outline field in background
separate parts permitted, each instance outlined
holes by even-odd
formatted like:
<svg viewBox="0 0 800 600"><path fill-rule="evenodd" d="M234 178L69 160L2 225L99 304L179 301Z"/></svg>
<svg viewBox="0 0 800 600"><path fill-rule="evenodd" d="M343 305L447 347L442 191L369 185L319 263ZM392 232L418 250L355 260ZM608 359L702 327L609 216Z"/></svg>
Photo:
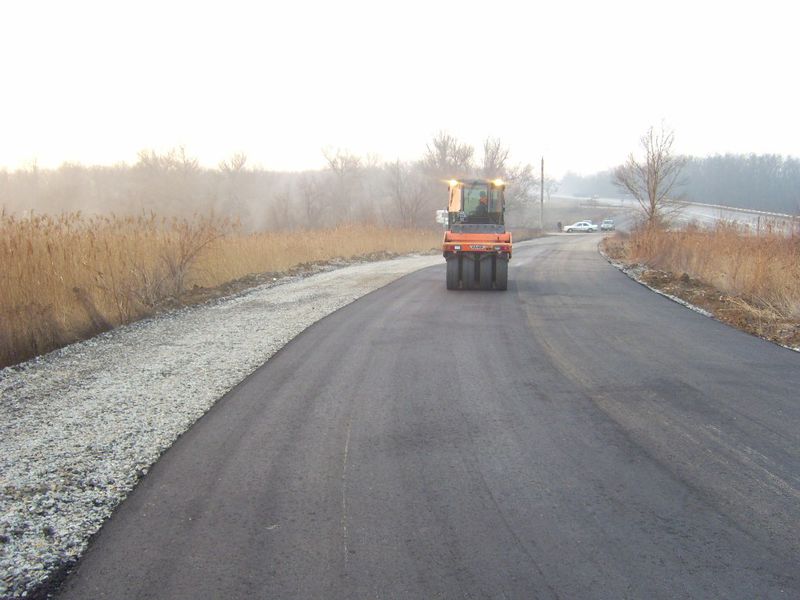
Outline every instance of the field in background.
<svg viewBox="0 0 800 600"><path fill-rule="evenodd" d="M402 254L428 251L439 246L442 234L437 230L400 229L367 225L347 225L325 230L258 233L243 233L236 224L220 219L167 220L154 217L84 217L77 213L56 218L43 216L19 219L0 214L0 367L10 365L92 335L198 298L197 288L213 288L256 273L284 273L299 265L378 254Z"/></svg>
<svg viewBox="0 0 800 600"><path fill-rule="evenodd" d="M679 230L636 230L628 237L620 235L606 240L606 250L611 256L629 264L641 264L652 270L642 276L647 283L709 310L719 319L756 334L792 346L800 345L800 236L797 231L792 235L767 227L758 232L730 223L720 223L709 230L691 225Z"/></svg>

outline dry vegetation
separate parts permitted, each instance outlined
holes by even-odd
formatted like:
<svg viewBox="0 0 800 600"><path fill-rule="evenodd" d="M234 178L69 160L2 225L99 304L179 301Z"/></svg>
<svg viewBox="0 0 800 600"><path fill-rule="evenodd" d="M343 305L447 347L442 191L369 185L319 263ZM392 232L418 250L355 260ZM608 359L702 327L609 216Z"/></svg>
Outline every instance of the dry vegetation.
<svg viewBox="0 0 800 600"><path fill-rule="evenodd" d="M204 167L182 147L165 152L141 151L135 165L89 166L66 163L57 169L41 169L35 163L13 172L0 168L0 368L169 307L199 301L269 279L306 263L429 250L439 245L441 234L435 227L433 216L447 198L445 181L455 176L503 178L508 184L506 195L509 224L521 227L535 222L532 201L537 182L532 165L511 163L509 149L500 140L487 138L481 151L442 131L431 140L420 160L386 163L373 156L360 157L342 149L324 151L326 169L299 173L280 173L249 165L245 154L237 153L214 168ZM217 216L206 218L190 217L196 213Z"/></svg>
<svg viewBox="0 0 800 600"><path fill-rule="evenodd" d="M768 227L756 233L730 223L720 223L716 228L708 230L693 226L680 230L640 229L627 238L621 236L608 240L606 248L610 255L627 263L644 265L650 270L642 275L647 282L709 310L721 320L759 335L790 346L800 346L800 236Z"/></svg>
<svg viewBox="0 0 800 600"><path fill-rule="evenodd" d="M345 225L325 230L257 233L245 233L233 222L212 218L195 218L191 220L167 220L154 217L84 217L77 213L60 217L38 216L20 219L0 214L0 366L8 365L151 314L166 307L208 297L196 294L197 289L211 288L257 273L281 273L305 263L322 262L337 258L348 259L378 253L398 254L430 250L438 245L441 234L435 230L400 229L367 225Z"/></svg>

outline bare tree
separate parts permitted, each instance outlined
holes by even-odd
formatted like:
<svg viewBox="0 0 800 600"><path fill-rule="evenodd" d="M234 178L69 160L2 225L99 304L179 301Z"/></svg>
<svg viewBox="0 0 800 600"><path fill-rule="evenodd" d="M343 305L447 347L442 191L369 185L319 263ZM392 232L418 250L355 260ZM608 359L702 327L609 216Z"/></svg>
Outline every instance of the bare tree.
<svg viewBox="0 0 800 600"><path fill-rule="evenodd" d="M273 200L269 206L269 228L273 230L284 230L293 229L292 225L294 221L292 218L293 213L290 188L284 187L274 194Z"/></svg>
<svg viewBox="0 0 800 600"><path fill-rule="evenodd" d="M511 167L505 167L500 175L507 184L505 197L507 210L512 211L521 211L535 199L539 181L531 164L519 164Z"/></svg>
<svg viewBox="0 0 800 600"><path fill-rule="evenodd" d="M363 161L363 165L365 169L370 170L376 170L381 168L383 161L380 155L376 153L368 152Z"/></svg>
<svg viewBox="0 0 800 600"><path fill-rule="evenodd" d="M334 151L326 147L322 152L328 164L328 167L335 177L336 184L332 190L332 205L339 215L339 221L349 222L352 217L352 208L355 203L356 188L362 168L361 158L345 150L338 149Z"/></svg>
<svg viewBox="0 0 800 600"><path fill-rule="evenodd" d="M135 191L135 200L142 211L153 211L173 216L202 212L205 207L202 203L203 173L197 158L189 156L184 146L180 146L160 154L153 150L143 150L138 153L138 162L134 165Z"/></svg>
<svg viewBox="0 0 800 600"><path fill-rule="evenodd" d="M639 203L644 213L648 227L656 226L662 222L667 213L673 212L678 208L672 195L675 186L680 184L679 177L686 162L683 157L675 156L672 151L674 132L663 128L657 132L651 126L640 140L644 153L644 159L638 160L631 152L626 163L617 168L614 173L614 183L623 190L629 192Z"/></svg>
<svg viewBox="0 0 800 600"><path fill-rule="evenodd" d="M551 195L557 192L559 188L559 184L558 181L547 175L544 178L544 192L548 203L551 199Z"/></svg>
<svg viewBox="0 0 800 600"><path fill-rule="evenodd" d="M172 151L170 154L173 159L177 164L184 178L188 178L199 170L199 162L197 158L188 155L185 146L181 145L177 149Z"/></svg>
<svg viewBox="0 0 800 600"><path fill-rule="evenodd" d="M320 174L313 172L304 172L299 178L297 182L297 186L304 219L304 226L312 229L320 226L323 222L325 212L325 208L323 190Z"/></svg>
<svg viewBox="0 0 800 600"><path fill-rule="evenodd" d="M484 143L483 147L484 151L482 169L483 177L492 178L502 176L505 171L510 152L509 148L504 146L499 138L487 138Z"/></svg>
<svg viewBox="0 0 800 600"><path fill-rule="evenodd" d="M474 148L469 144L460 142L453 136L445 132L439 132L426 147L426 152L423 161L424 167L431 175L442 178L463 177L470 175L474 168L473 164Z"/></svg>
<svg viewBox="0 0 800 600"><path fill-rule="evenodd" d="M356 171L362 166L361 158L353 154L346 150L338 149L334 151L326 147L322 152L330 170L339 178L343 178Z"/></svg>
<svg viewBox="0 0 800 600"><path fill-rule="evenodd" d="M251 221L250 207L245 201L244 187L247 171L245 167L247 160L247 155L242 152L236 152L228 159L221 161L218 166L222 177L224 200L224 212L247 223Z"/></svg>
<svg viewBox="0 0 800 600"><path fill-rule="evenodd" d="M406 164L397 160L385 166L386 174L386 185L389 191L389 198L394 210L399 218L400 224L404 227L413 227L421 225L421 214L427 198L426 189L426 183L419 173Z"/></svg>
<svg viewBox="0 0 800 600"><path fill-rule="evenodd" d="M239 174L244 168L248 158L244 152L235 152L229 159L221 161L219 164L220 171L227 173Z"/></svg>

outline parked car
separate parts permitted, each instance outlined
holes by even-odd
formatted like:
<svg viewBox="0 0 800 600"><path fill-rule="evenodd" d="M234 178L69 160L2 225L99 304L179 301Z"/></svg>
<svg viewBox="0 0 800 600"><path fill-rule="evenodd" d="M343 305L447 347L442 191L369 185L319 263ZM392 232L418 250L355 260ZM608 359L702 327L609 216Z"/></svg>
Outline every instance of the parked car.
<svg viewBox="0 0 800 600"><path fill-rule="evenodd" d="M613 220L611 219L606 219L601 222L600 229L603 231L614 231L615 229L615 225Z"/></svg>
<svg viewBox="0 0 800 600"><path fill-rule="evenodd" d="M580 221L571 225L565 226L564 231L568 233L577 232L586 232L586 233L598 231L598 226L588 221Z"/></svg>

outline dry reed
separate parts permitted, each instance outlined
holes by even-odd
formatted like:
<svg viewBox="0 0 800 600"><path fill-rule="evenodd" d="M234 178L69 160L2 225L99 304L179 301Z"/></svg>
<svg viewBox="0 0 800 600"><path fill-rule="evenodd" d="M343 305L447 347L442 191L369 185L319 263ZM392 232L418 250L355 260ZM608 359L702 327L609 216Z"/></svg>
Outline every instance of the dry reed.
<svg viewBox="0 0 800 600"><path fill-rule="evenodd" d="M133 218L107 217L86 217L76 213L60 217L36 216L19 219L0 213L0 368L157 312L169 300L180 300L185 291L195 286L212 288L254 273L285 271L300 264L340 258L347 259L378 252L405 253L430 250L439 242L440 233L429 230L399 230L366 225L351 225L329 230L244 234L232 223L210 217L187 220L166 220L152 216Z"/></svg>
<svg viewBox="0 0 800 600"><path fill-rule="evenodd" d="M721 223L710 230L693 226L680 230L643 229L633 233L626 247L628 260L680 275L686 274L718 289L726 294L743 298L752 306L789 319L800 319L800 235L796 232L790 233L767 226L756 232L732 223Z"/></svg>

